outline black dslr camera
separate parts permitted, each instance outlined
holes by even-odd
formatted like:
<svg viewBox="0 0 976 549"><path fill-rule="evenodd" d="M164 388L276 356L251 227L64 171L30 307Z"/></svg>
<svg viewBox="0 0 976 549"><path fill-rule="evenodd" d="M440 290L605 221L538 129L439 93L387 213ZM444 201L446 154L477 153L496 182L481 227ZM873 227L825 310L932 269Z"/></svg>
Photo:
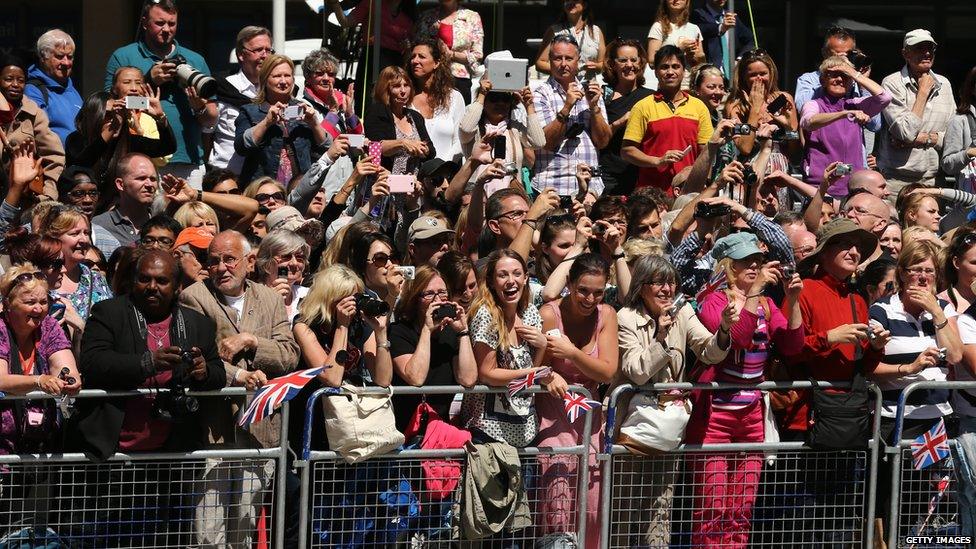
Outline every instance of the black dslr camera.
<svg viewBox="0 0 976 549"><path fill-rule="evenodd" d="M453 303L444 303L437 306L432 314L432 319L437 322L445 318L457 319L457 309Z"/></svg>
<svg viewBox="0 0 976 549"><path fill-rule="evenodd" d="M193 367L194 356L190 350L183 350L181 354L181 365L173 371L174 384L170 391L156 393L152 408L152 416L157 419L174 420L184 419L199 410L199 402L197 398L188 394L189 390L186 378L187 371Z"/></svg>
<svg viewBox="0 0 976 549"><path fill-rule="evenodd" d="M758 176L751 164L745 164L742 169L743 179L743 183L747 185L755 185L758 181Z"/></svg>
<svg viewBox="0 0 976 549"><path fill-rule="evenodd" d="M202 73L190 64L184 56L180 55L176 55L165 60L176 65L176 75L178 83L181 88L193 87L199 96L205 98L210 98L215 95L217 87L217 81L212 77Z"/></svg>
<svg viewBox="0 0 976 549"><path fill-rule="evenodd" d="M378 317L390 313L390 306L384 301L374 298L365 292L355 295L355 299L357 311L371 317Z"/></svg>
<svg viewBox="0 0 976 549"><path fill-rule="evenodd" d="M696 218L709 219L720 217L729 214L731 211L731 207L725 204L709 204L702 202L697 202L694 215Z"/></svg>

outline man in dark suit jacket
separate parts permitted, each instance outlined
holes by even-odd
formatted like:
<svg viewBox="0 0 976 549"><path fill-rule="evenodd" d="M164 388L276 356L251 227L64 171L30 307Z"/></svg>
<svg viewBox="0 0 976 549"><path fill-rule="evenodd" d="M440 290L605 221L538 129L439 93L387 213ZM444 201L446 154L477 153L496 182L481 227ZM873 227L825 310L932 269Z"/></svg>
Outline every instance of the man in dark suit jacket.
<svg viewBox="0 0 976 549"><path fill-rule="evenodd" d="M727 0L706 0L703 6L694 10L690 18L691 22L698 26L702 34L707 62L714 65L725 72L723 65L723 54L722 43L727 32L734 27L735 37L735 56L740 56L747 51L755 48L752 31L736 13L724 10ZM730 58L729 63L730 68L734 70L735 60ZM732 74L726 74L727 78L731 79Z"/></svg>
<svg viewBox="0 0 976 549"><path fill-rule="evenodd" d="M199 313L178 305L180 269L172 255L154 249L138 259L132 293L97 303L88 320L82 342L80 366L86 389L127 390L150 387L173 387L179 379L191 390L215 390L225 386L225 374L217 352L215 323ZM159 399L151 397L79 399L77 443L81 450L99 459L105 459L117 451L127 452L192 449L205 441L199 420L192 414L173 413L172 421L157 413Z"/></svg>

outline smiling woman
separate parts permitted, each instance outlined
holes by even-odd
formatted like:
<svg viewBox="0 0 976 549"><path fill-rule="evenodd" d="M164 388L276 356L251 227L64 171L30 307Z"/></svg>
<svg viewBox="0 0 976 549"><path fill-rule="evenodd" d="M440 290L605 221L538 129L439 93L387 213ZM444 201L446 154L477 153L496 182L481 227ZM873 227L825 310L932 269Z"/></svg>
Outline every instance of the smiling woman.
<svg viewBox="0 0 976 549"><path fill-rule="evenodd" d="M98 302L112 297L112 292L103 276L93 271L84 263L87 249L91 246L89 221L82 212L72 209L66 209L60 212L52 211L43 225L43 235L57 239L61 242L64 265L64 275L61 286L58 290L60 295L68 299L82 319L87 319L92 305Z"/></svg>

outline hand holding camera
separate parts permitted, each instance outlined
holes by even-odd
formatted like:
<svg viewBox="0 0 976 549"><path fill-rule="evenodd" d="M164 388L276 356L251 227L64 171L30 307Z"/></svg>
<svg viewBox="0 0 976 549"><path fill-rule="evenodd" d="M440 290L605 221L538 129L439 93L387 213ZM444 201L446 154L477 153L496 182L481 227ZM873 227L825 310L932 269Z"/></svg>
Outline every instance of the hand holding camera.
<svg viewBox="0 0 976 549"><path fill-rule="evenodd" d="M153 365L157 371L172 371L181 365L182 361L181 348L172 345L167 347L161 347L152 353L152 361Z"/></svg>

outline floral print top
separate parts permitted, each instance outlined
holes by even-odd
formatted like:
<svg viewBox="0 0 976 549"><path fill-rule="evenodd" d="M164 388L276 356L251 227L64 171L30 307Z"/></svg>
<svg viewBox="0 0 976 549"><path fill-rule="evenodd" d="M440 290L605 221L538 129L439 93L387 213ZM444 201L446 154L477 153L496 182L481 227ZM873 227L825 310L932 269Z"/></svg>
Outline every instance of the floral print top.
<svg viewBox="0 0 976 549"><path fill-rule="evenodd" d="M475 55L480 60L483 56L484 31L482 21L478 13L469 9L458 9L452 26L453 36L453 43L450 49L456 52L469 52ZM417 26L417 34L419 38L432 39L437 39L439 35L439 28L441 17L440 8L433 8L420 14ZM471 78L471 72L474 67L465 63L451 62L451 74L456 78Z"/></svg>
<svg viewBox="0 0 976 549"><path fill-rule="evenodd" d="M81 274L77 290L71 294L61 294L69 299L81 318L87 320L92 306L96 303L114 297L112 291L103 275L93 271L86 264L80 264Z"/></svg>

